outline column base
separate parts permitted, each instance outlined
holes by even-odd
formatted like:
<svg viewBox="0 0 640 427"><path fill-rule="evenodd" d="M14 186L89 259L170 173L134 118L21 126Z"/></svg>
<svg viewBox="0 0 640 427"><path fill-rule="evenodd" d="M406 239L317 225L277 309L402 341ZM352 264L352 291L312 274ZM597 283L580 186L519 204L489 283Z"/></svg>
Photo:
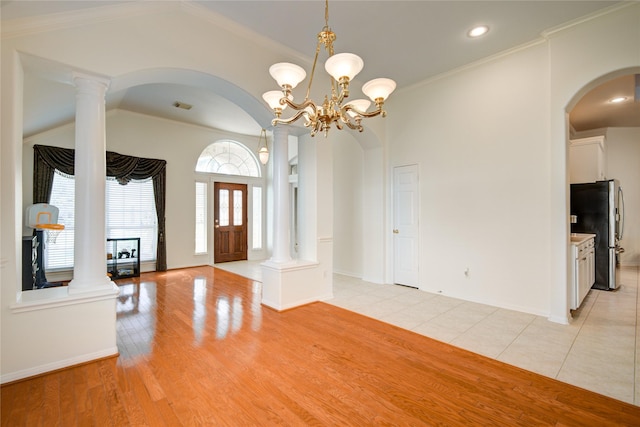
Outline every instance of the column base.
<svg viewBox="0 0 640 427"><path fill-rule="evenodd" d="M69 295L93 293L102 294L112 291L117 294L119 293L119 289L115 283L110 280L106 275L103 279L90 279L80 280L74 279L69 283L68 290Z"/></svg>
<svg viewBox="0 0 640 427"><path fill-rule="evenodd" d="M303 305L332 298L332 275L321 269L321 263L301 260L295 260L284 263L269 261L262 263L262 304L278 311L283 311Z"/></svg>

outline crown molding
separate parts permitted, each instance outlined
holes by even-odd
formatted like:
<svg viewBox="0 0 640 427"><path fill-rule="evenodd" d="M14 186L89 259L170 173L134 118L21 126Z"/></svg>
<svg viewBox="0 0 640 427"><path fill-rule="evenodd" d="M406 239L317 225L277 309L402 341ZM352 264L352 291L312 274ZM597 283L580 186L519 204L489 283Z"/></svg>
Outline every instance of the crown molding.
<svg viewBox="0 0 640 427"><path fill-rule="evenodd" d="M39 16L16 19L2 22L1 36L2 40L33 35L47 32L82 26L91 25L107 21L165 11L174 7L173 2L147 2L143 1L104 6L93 7L80 10L69 11Z"/></svg>
<svg viewBox="0 0 640 427"><path fill-rule="evenodd" d="M531 41L497 53L478 60L444 72L433 76L429 78L397 90L398 93L410 92L416 89L460 73L511 55L520 51L523 51L540 44L548 43L550 38L563 31L598 18L638 4L638 1L624 1L583 17L544 31L540 35L537 39Z"/></svg>
<svg viewBox="0 0 640 427"><path fill-rule="evenodd" d="M85 9L17 19L2 22L1 35L2 40L34 35L59 30L95 24L108 21L169 11L179 10L210 23L252 43L257 44L267 49L279 52L285 57L307 63L313 62L311 58L281 44L273 41L247 27L241 25L191 0L181 0L179 1L139 1L114 5L93 7Z"/></svg>
<svg viewBox="0 0 640 427"><path fill-rule="evenodd" d="M613 5L576 19L548 29L542 32L541 36L546 39L550 38L559 33L584 23L598 18L638 4L638 1L623 1Z"/></svg>

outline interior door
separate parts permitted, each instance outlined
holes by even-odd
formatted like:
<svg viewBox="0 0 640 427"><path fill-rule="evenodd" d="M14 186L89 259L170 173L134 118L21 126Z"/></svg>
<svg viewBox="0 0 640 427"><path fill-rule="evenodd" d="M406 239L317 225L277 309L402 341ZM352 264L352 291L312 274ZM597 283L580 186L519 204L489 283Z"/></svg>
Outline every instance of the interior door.
<svg viewBox="0 0 640 427"><path fill-rule="evenodd" d="M418 168L417 164L394 168L393 178L394 182L393 189L393 218L394 226L393 230L394 260L394 283L415 287L419 286L419 227Z"/></svg>
<svg viewBox="0 0 640 427"><path fill-rule="evenodd" d="M243 260L247 260L247 184L241 184L221 183L215 182L214 187L214 261L216 263Z"/></svg>

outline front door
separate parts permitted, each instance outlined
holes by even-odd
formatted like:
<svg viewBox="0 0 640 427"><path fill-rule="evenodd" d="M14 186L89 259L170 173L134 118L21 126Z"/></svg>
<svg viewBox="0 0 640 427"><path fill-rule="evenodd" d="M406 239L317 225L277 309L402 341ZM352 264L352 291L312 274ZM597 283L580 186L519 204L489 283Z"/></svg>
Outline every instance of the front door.
<svg viewBox="0 0 640 427"><path fill-rule="evenodd" d="M243 260L247 259L247 184L237 184L223 183L215 182L214 187L214 261L216 263Z"/></svg>
<svg viewBox="0 0 640 427"><path fill-rule="evenodd" d="M414 287L419 287L419 237L418 220L419 216L418 193L418 165L410 165L394 168L393 179L393 219L394 227L393 231L394 261L394 283Z"/></svg>

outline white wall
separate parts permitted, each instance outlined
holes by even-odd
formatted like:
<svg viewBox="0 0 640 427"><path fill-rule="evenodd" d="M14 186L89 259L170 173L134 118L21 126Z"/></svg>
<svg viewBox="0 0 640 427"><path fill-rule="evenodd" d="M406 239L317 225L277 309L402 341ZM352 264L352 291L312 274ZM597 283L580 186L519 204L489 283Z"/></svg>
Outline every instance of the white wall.
<svg viewBox="0 0 640 427"><path fill-rule="evenodd" d="M364 214L362 219L363 229L363 272L362 279L369 282L378 283L385 283L385 274L388 269L386 265L385 236L389 231L385 226L387 217L385 202L385 192L387 188L385 184L385 173L384 148L382 146L364 149L364 180L363 184L364 202Z"/></svg>
<svg viewBox="0 0 640 427"><path fill-rule="evenodd" d="M374 209L364 209L364 185L363 181L364 173L364 154L363 150L356 140L352 138L348 131L336 131L331 134L331 140L324 141L324 137L316 138L316 143L332 143L333 147L334 195L334 272L357 277L363 277L363 246L364 220Z"/></svg>
<svg viewBox="0 0 640 427"><path fill-rule="evenodd" d="M606 141L607 149L607 178L619 180L624 193L625 219L623 238L620 245L626 250L620 257L620 263L624 266L640 266L640 128L608 128Z"/></svg>
<svg viewBox="0 0 640 427"><path fill-rule="evenodd" d="M388 147L391 167L418 163L420 179L420 289L461 298L546 315L549 287L548 254L548 139L547 108L548 76L542 71L548 57L545 45L538 45L466 71L450 75L400 92L389 103L388 127L390 138ZM469 277L463 273L469 267Z"/></svg>

